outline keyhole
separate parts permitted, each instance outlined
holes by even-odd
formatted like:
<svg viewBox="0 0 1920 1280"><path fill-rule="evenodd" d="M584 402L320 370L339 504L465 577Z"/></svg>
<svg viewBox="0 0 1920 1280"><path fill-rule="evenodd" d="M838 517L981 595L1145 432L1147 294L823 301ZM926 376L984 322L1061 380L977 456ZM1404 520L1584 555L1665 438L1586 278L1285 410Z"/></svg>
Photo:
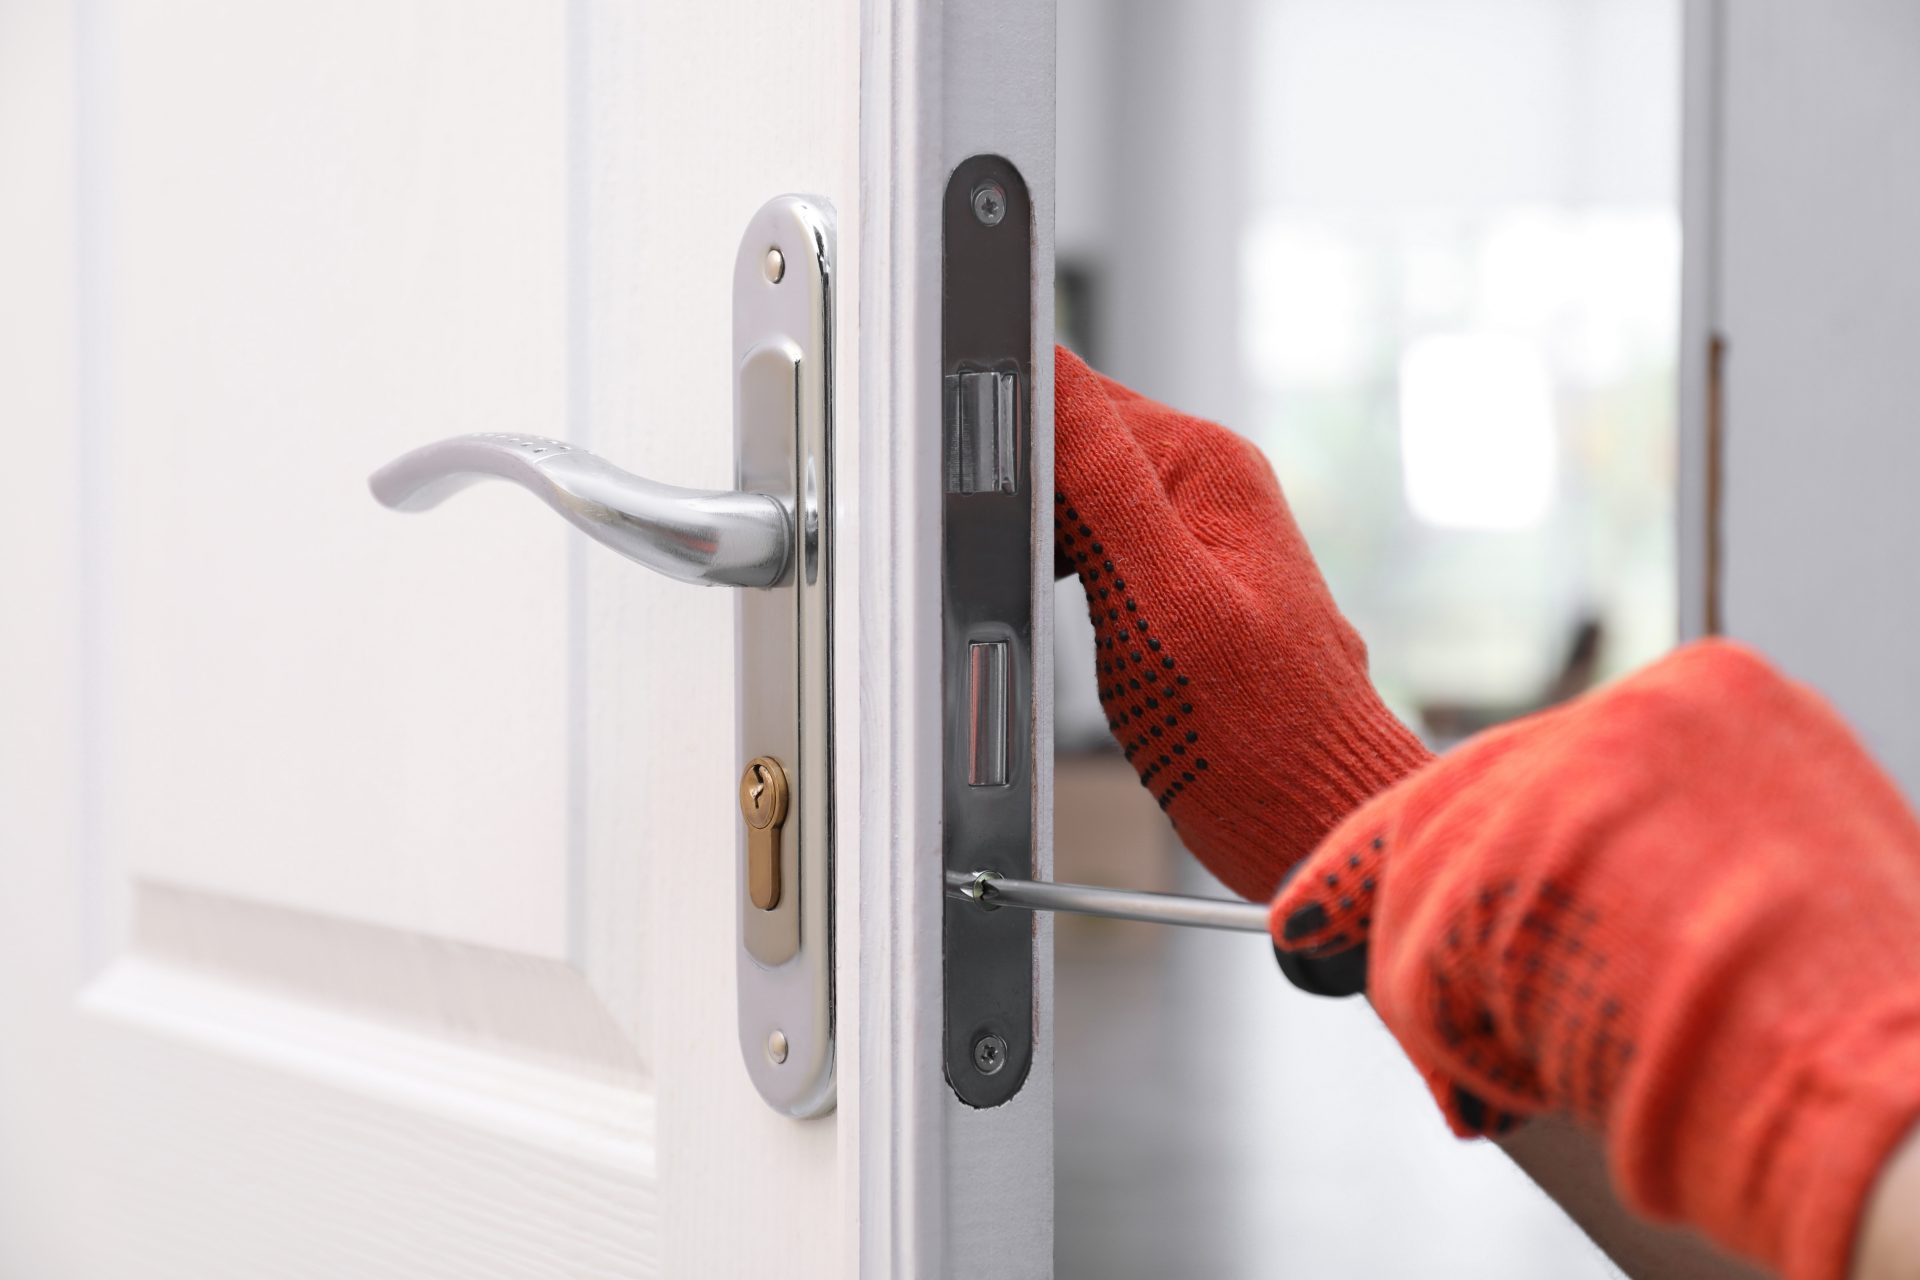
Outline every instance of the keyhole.
<svg viewBox="0 0 1920 1280"><path fill-rule="evenodd" d="M750 799L756 812L764 812L765 808L763 801L764 796L771 779L765 765L756 765L755 770L755 783L750 791Z"/></svg>

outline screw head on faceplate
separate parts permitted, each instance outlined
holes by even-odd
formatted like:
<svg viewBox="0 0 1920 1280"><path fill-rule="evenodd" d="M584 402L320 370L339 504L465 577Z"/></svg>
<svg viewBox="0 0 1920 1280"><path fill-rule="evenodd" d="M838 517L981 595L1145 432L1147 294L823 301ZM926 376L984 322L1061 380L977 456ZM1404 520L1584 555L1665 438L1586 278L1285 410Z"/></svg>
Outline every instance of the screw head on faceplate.
<svg viewBox="0 0 1920 1280"><path fill-rule="evenodd" d="M972 1051L974 1065L981 1074L990 1076L996 1074L1005 1066L1008 1056L1008 1045L1004 1038L996 1034L987 1033L975 1041Z"/></svg>
<svg viewBox="0 0 1920 1280"><path fill-rule="evenodd" d="M778 247L770 247L766 252L763 262L763 271L766 278L770 283L779 283L784 276L785 266L784 256Z"/></svg>
<svg viewBox="0 0 1920 1280"><path fill-rule="evenodd" d="M996 226L1004 219L1007 209L1007 199L1005 189L997 182L987 181L981 183L972 190L971 202L977 221L988 227Z"/></svg>

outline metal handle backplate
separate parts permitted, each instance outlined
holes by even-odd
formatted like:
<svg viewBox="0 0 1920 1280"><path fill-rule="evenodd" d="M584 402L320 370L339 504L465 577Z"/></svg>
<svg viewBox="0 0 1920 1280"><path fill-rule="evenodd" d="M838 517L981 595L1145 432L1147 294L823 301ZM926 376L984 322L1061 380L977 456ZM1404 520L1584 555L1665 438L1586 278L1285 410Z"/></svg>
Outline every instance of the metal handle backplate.
<svg viewBox="0 0 1920 1280"><path fill-rule="evenodd" d="M830 206L813 197L781 196L756 212L740 242L732 278L735 490L682 489L633 475L570 443L520 434L461 435L413 450L376 471L368 481L376 499L393 509L421 512L477 481L498 478L527 490L589 537L640 564L684 582L740 587L736 613L737 762L757 761L783 784L779 815L765 815L756 844L760 865L751 866L734 773L714 780L712 803L726 806L733 831L740 1045L749 1075L768 1104L795 1117L818 1116L834 1107L832 716L832 331L834 230Z"/></svg>
<svg viewBox="0 0 1920 1280"><path fill-rule="evenodd" d="M747 824L736 823L738 1029L744 1062L763 1098L787 1114L810 1117L832 1109L835 1097L833 973L832 441L834 233L830 210L822 200L787 195L758 210L740 241L733 279L733 349L737 484L742 491L773 492L786 497L793 537L787 570L775 589L738 593L736 625L738 768L761 756L782 765L789 783L774 882L780 886L770 910L756 904ZM736 779L728 777L718 790L730 800Z"/></svg>

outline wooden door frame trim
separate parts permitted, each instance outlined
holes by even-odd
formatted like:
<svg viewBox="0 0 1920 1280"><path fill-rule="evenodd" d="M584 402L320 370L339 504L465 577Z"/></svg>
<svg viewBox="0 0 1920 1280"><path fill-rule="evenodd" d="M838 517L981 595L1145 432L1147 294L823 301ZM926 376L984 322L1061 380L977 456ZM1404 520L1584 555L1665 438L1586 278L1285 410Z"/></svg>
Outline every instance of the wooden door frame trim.
<svg viewBox="0 0 1920 1280"><path fill-rule="evenodd" d="M1719 378L1729 351L1721 327L1719 254L1725 0L1684 0L1682 19L1681 166L1682 281L1678 371L1676 544L1679 638L1685 641L1722 630L1720 580L1724 565L1719 497L1723 470L1725 410Z"/></svg>

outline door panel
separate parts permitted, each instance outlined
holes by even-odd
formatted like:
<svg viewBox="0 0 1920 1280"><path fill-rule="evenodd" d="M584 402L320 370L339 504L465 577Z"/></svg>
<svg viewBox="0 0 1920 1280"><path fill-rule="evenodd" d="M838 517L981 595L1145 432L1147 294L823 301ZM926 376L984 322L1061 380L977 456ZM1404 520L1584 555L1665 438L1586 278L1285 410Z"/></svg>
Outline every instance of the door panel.
<svg viewBox="0 0 1920 1280"><path fill-rule="evenodd" d="M481 491L432 520L400 522L367 499L365 472L428 436L457 430L559 430L567 412L567 35L563 13L508 9L474 21L425 5L397 24L378 8L304 11L216 2L177 7L115 6L96 37L106 60L97 130L100 296L87 320L101 396L87 519L99 661L101 840L133 877L557 959L568 956L569 779L588 764L571 754L567 677L579 633L568 607L567 531L504 492Z"/></svg>

